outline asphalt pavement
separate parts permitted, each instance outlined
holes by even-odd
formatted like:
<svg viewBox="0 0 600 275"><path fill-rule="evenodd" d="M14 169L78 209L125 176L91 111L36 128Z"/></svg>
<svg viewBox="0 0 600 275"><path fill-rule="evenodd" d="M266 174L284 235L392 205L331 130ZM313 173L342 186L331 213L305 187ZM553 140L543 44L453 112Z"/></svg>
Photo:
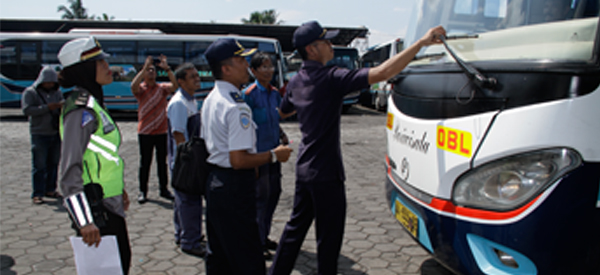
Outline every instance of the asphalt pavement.
<svg viewBox="0 0 600 275"><path fill-rule="evenodd" d="M368 274L373 275L396 274L441 274L435 261L401 227L390 212L384 194L385 167L385 114L361 107L352 107L348 113L342 116L341 142L347 178L346 185L348 204L344 240L338 267L339 274ZM1 275L18 274L71 275L76 273L69 237L74 235L67 213L60 200L47 199L44 205L33 205L31 201L31 159L28 123L18 110L0 109L0 249ZM172 203L159 197L155 162L151 171L149 186L149 202L140 206L136 201L138 184L138 166L139 156L135 114L116 114L117 122L123 136L120 153L126 163L125 170L126 189L130 195L132 203L128 212L127 222L132 250L132 265L129 274L169 274L174 275L205 274L204 260L183 253L174 245L172 214ZM291 145L294 151L289 161L282 166L283 180L283 190L274 218L270 238L278 241L283 228L290 215L293 201L295 162L298 143L301 136L297 122L283 122L282 127L293 141ZM306 238L292 274L299 275L316 274L316 244L313 225ZM267 261L267 268L272 263Z"/></svg>

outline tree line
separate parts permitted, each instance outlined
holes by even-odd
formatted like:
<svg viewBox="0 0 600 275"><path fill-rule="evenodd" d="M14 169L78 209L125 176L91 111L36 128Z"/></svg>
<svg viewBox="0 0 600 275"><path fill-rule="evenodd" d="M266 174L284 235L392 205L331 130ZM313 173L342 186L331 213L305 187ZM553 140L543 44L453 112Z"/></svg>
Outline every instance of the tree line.
<svg viewBox="0 0 600 275"><path fill-rule="evenodd" d="M76 19L99 20L103 20L108 21L116 18L105 13L100 16L88 15L87 10L83 5L82 0L67 0L69 4L68 7L64 5L59 5L57 11L63 13L61 17L63 19L67 19L71 20ZM249 19L244 18L240 21L245 24L261 24L278 25L284 22L278 19L279 14L273 9L268 10L251 12Z"/></svg>

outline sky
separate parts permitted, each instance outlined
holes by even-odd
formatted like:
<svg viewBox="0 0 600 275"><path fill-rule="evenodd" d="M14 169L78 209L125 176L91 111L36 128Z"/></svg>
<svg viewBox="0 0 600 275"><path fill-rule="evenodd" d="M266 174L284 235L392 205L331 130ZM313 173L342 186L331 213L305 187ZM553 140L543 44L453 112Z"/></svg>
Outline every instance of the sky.
<svg viewBox="0 0 600 275"><path fill-rule="evenodd" d="M100 16L104 13L115 17L115 21L139 21L221 23L241 23L241 18L249 18L252 12L275 9L278 14L278 19L283 21L282 25L292 25L296 26L308 21L315 20L319 21L322 26L331 28L340 27L365 27L369 29L368 40L358 42L355 46L364 48L397 38L404 38L414 5L418 0L370 0L366 1L348 0L251 0L169 0L83 0L83 5L87 10L88 15ZM0 18L47 19L61 19L62 13L56 11L59 5L69 6L68 0L0 0Z"/></svg>

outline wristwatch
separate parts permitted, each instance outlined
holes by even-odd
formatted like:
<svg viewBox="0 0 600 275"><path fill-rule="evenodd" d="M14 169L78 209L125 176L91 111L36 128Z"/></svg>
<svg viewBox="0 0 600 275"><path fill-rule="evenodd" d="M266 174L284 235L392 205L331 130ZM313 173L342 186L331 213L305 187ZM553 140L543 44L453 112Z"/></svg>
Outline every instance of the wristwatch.
<svg viewBox="0 0 600 275"><path fill-rule="evenodd" d="M271 154L271 162L273 163L277 162L277 158L275 153L274 150L270 150Z"/></svg>

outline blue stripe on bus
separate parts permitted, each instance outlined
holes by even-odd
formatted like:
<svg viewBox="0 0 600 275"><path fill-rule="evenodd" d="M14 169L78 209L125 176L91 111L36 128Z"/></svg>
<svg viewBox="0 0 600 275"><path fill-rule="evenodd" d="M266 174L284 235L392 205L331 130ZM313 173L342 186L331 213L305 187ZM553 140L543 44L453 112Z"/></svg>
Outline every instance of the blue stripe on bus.
<svg viewBox="0 0 600 275"><path fill-rule="evenodd" d="M600 184L599 186L599 190L597 202L596 207L599 208L600 208Z"/></svg>

